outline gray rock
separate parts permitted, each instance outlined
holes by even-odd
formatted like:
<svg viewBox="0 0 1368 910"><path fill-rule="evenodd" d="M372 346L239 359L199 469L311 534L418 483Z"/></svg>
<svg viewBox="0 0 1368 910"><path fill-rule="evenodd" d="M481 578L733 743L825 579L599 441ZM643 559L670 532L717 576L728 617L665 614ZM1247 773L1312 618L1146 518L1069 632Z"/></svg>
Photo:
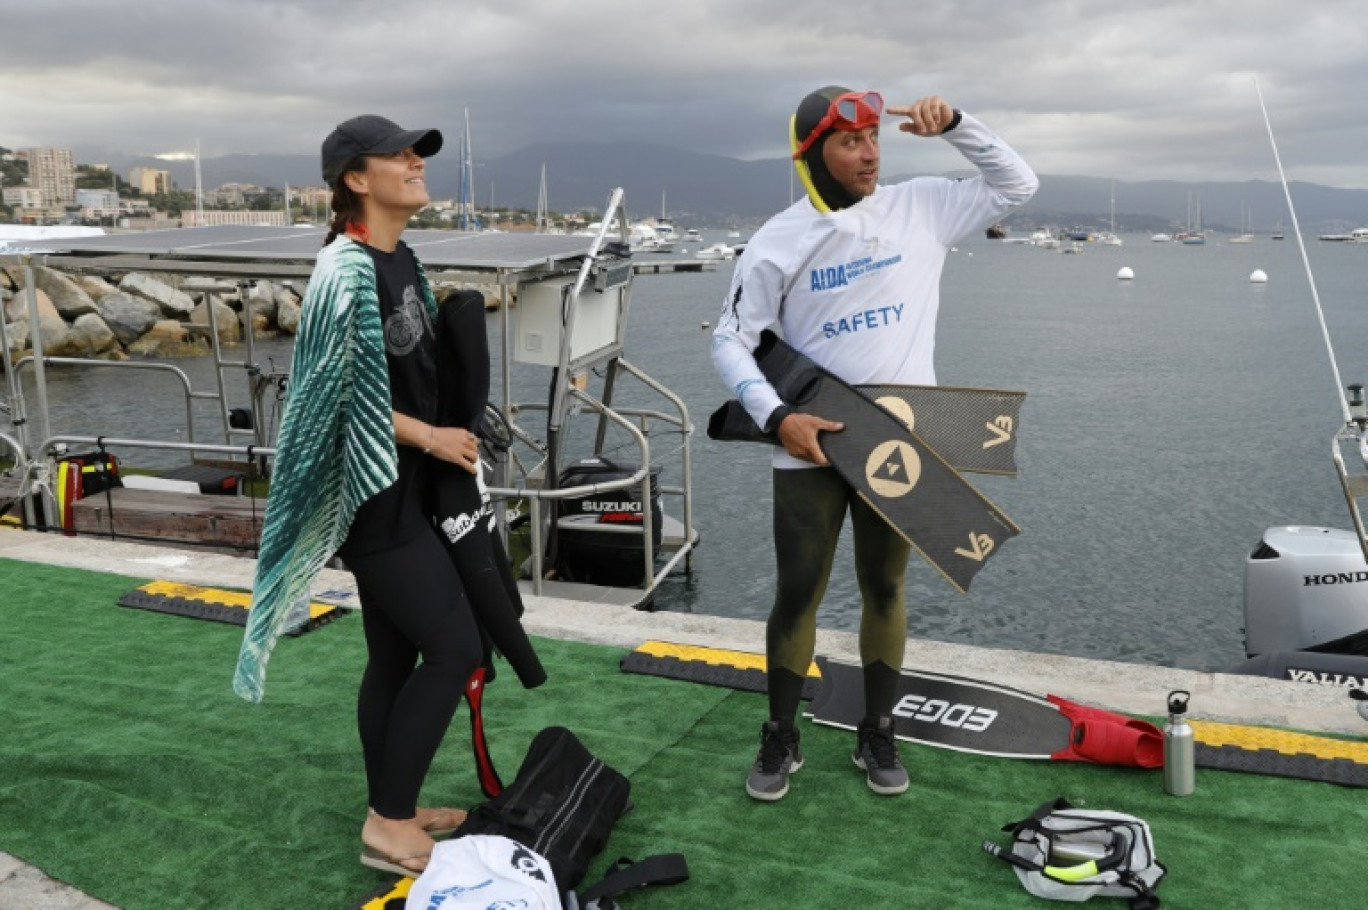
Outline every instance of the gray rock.
<svg viewBox="0 0 1368 910"><path fill-rule="evenodd" d="M69 321L83 315L92 314L97 312L94 300L75 282L64 274L45 266L36 266L34 270L37 287L47 294L62 317Z"/></svg>
<svg viewBox="0 0 1368 910"><path fill-rule="evenodd" d="M298 307L301 299L299 295L294 289L292 284L287 283L276 287L274 297L277 309L284 303L288 303Z"/></svg>
<svg viewBox="0 0 1368 910"><path fill-rule="evenodd" d="M90 354L98 354L121 348L117 337L110 327L99 315L92 313L77 317L72 324L71 331Z"/></svg>
<svg viewBox="0 0 1368 910"><path fill-rule="evenodd" d="M221 342L236 342L242 339L242 327L233 309L220 301L215 295L209 294L206 301L195 308L191 318L194 323L207 326L209 322L208 312L212 309L217 326L218 336Z"/></svg>
<svg viewBox="0 0 1368 910"><path fill-rule="evenodd" d="M251 331L254 337L269 337L271 334L272 322L263 314L253 309L251 315ZM239 318L246 331L246 313L239 314Z"/></svg>
<svg viewBox="0 0 1368 910"><path fill-rule="evenodd" d="M42 349L44 356L59 357L84 357L91 353L83 344L82 340L64 320L47 317L40 317L41 339Z"/></svg>
<svg viewBox="0 0 1368 910"><path fill-rule="evenodd" d="M235 282L209 276L197 275L193 275L185 277L182 288L188 292L207 292L222 295L235 295L237 290Z"/></svg>
<svg viewBox="0 0 1368 910"><path fill-rule="evenodd" d="M71 278L92 300L97 302L110 294L114 293L118 290L108 282L98 276L82 275L76 275Z"/></svg>
<svg viewBox="0 0 1368 910"><path fill-rule="evenodd" d="M451 294L461 290L474 290L480 292L484 298L486 311L498 309L502 301L500 288L492 285L468 282L458 282L444 281L434 285L434 296L440 302Z"/></svg>
<svg viewBox="0 0 1368 910"><path fill-rule="evenodd" d="M155 302L121 292L116 292L98 301L97 306L100 315L122 344L128 345L134 342L149 330L162 316L160 308Z"/></svg>
<svg viewBox="0 0 1368 910"><path fill-rule="evenodd" d="M158 320L148 332L127 347L128 354L150 358L162 358L198 356L208 352L209 344L207 340L192 337L186 328L177 320Z"/></svg>
<svg viewBox="0 0 1368 910"><path fill-rule="evenodd" d="M250 290L249 295L250 307L254 316L258 314L265 316L268 322L275 322L276 316L276 290L273 284L265 280L259 280Z"/></svg>
<svg viewBox="0 0 1368 910"><path fill-rule="evenodd" d="M189 295L142 273L132 272L127 274L119 284L120 290L143 298L156 303L165 316L175 319L187 319L194 310L195 302Z"/></svg>
<svg viewBox="0 0 1368 910"><path fill-rule="evenodd" d="M291 293L277 295L277 307L276 324L281 331L293 335L297 333L300 314L300 306L297 296Z"/></svg>
<svg viewBox="0 0 1368 910"><path fill-rule="evenodd" d="M5 324L5 336L8 342L10 354L14 356L18 356L29 349L30 328L27 318L12 321Z"/></svg>
<svg viewBox="0 0 1368 910"><path fill-rule="evenodd" d="M27 291L21 287L5 305L5 317L11 320L29 317L29 303ZM62 319L61 315L46 293L41 288L36 291L37 306L40 319Z"/></svg>

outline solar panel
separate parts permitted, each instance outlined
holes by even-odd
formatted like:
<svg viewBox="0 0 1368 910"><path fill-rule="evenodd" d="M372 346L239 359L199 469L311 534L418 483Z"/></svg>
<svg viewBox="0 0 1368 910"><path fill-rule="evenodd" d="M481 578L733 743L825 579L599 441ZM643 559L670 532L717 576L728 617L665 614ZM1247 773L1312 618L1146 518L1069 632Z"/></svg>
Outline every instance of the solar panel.
<svg viewBox="0 0 1368 910"><path fill-rule="evenodd" d="M221 259L265 261L314 260L328 229L319 227L287 227L231 225L116 234L85 238L63 238L29 244L32 249L55 254L92 253L153 256L189 259ZM593 240L591 236L524 233L493 233L432 230L406 231L404 238L427 267L478 269L521 269L586 256Z"/></svg>

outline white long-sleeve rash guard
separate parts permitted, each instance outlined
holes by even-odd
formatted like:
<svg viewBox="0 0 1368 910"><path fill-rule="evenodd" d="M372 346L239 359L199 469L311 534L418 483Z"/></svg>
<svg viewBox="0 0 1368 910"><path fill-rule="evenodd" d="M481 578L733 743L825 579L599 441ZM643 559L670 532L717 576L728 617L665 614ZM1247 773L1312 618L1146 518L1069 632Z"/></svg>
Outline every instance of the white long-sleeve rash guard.
<svg viewBox="0 0 1368 910"><path fill-rule="evenodd" d="M712 358L715 368L758 425L764 426L782 401L760 371L752 354L764 329L777 326L788 343L850 384L935 384L933 357L940 281L944 260L951 246L1031 199L1039 180L1023 159L977 119L963 113L957 127L942 136L979 170L979 176L962 180L926 176L878 189L848 209L821 214L806 197L768 220L749 242L737 265L713 339ZM777 448L773 466L780 468L813 467Z"/></svg>

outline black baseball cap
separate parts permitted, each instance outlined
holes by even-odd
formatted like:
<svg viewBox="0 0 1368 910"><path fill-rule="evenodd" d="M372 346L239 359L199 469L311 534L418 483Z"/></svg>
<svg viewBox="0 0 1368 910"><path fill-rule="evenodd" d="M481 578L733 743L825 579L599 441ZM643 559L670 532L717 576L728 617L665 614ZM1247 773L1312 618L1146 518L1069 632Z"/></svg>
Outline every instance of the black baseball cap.
<svg viewBox="0 0 1368 910"><path fill-rule="evenodd" d="M321 151L322 173L324 180L330 185L334 184L346 166L359 156L371 154L379 155L396 153L412 147L418 155L425 158L436 154L443 145L443 137L437 129L417 130L405 130L390 120L376 115L361 115L339 124L324 140Z"/></svg>

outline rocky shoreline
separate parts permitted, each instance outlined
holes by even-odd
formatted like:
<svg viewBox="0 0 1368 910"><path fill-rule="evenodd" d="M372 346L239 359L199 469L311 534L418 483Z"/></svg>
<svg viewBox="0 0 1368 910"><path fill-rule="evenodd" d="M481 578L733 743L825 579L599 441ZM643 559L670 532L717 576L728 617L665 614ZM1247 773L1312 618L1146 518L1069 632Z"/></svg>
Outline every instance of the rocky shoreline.
<svg viewBox="0 0 1368 910"><path fill-rule="evenodd" d="M298 326L301 299L292 282L274 283L265 279L241 283L205 276L180 277L174 286L152 275L134 270L109 279L83 274L70 275L46 266L33 266L43 353L47 356L112 360L177 358L210 354L210 319L212 315L221 344L233 344L243 341L249 311L253 338L293 336ZM29 303L23 267L0 267L0 315L4 318L10 356L15 360L32 353ZM477 287L485 296L487 309L498 307L497 289ZM434 289L439 299L457 287L439 284Z"/></svg>

